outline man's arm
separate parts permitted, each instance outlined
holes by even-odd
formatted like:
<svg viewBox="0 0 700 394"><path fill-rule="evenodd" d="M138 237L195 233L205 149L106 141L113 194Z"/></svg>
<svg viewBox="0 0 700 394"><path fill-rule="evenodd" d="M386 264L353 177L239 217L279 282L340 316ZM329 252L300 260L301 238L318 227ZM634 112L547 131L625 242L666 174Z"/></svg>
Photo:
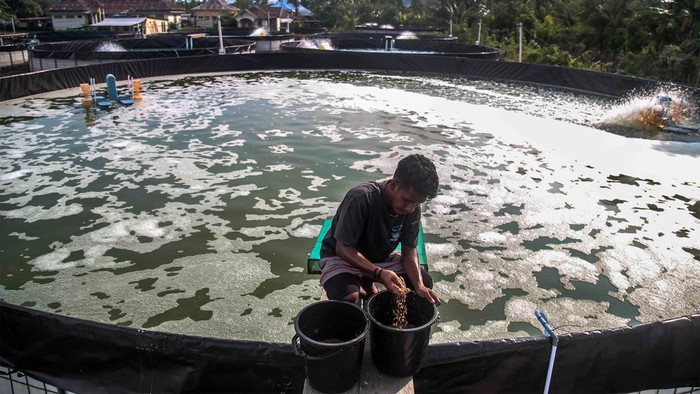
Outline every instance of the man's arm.
<svg viewBox="0 0 700 394"><path fill-rule="evenodd" d="M400 281L397 274L390 270L382 270L379 279L373 276L378 267L370 261L361 253L353 247L345 244L341 241L337 241L336 248L336 254L342 259L359 269L370 277L380 280L385 287L391 292L397 294L399 293Z"/></svg>
<svg viewBox="0 0 700 394"><path fill-rule="evenodd" d="M417 294L425 298L430 302L436 304L440 303L439 297L437 295L432 289L425 287L422 280L418 255L416 248L402 244L401 259L401 263Z"/></svg>

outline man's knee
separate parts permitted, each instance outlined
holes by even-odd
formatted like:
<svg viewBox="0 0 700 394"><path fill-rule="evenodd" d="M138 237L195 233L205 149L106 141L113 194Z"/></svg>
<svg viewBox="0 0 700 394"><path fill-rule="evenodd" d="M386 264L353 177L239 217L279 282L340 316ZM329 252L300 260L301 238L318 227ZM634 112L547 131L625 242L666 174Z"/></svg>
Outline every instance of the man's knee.
<svg viewBox="0 0 700 394"><path fill-rule="evenodd" d="M358 300L360 296L360 293L358 292L353 292L351 293L346 295L342 300L345 301L352 303L357 303Z"/></svg>
<svg viewBox="0 0 700 394"><path fill-rule="evenodd" d="M348 273L344 273L335 276L327 280L323 286L329 299L336 300L342 300L352 302L356 301L359 296L360 288L360 277Z"/></svg>

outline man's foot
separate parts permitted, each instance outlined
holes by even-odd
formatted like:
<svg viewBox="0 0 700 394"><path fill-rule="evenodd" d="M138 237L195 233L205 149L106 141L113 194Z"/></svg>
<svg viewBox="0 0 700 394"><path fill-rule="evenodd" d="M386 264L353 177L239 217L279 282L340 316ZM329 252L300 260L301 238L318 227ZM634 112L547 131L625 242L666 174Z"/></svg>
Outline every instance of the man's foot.
<svg viewBox="0 0 700 394"><path fill-rule="evenodd" d="M361 296L368 298L377 293L378 289L374 282L368 278L363 278L361 281Z"/></svg>

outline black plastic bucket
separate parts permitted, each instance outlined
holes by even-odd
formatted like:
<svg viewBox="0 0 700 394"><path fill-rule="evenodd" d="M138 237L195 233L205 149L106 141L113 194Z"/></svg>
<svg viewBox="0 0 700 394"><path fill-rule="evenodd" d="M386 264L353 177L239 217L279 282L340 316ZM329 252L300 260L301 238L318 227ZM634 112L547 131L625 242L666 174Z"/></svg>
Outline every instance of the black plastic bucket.
<svg viewBox="0 0 700 394"><path fill-rule="evenodd" d="M294 323L296 333L292 340L292 345L296 354L305 358L305 366L308 383L316 390L328 393L336 393L346 391L353 387L359 380L364 349L365 338L369 330L369 321L365 312L355 305L344 301L325 300L316 302L304 308L297 314Z"/></svg>
<svg viewBox="0 0 700 394"><path fill-rule="evenodd" d="M407 321L410 328L401 329L392 327L392 312L394 308L393 294L385 290L377 293L369 299L367 309L371 323L370 339L373 362L379 371L391 376L402 377L412 376L420 369L422 360L428 349L431 327L438 318L438 311L436 306L412 291L406 295L407 315Z"/></svg>

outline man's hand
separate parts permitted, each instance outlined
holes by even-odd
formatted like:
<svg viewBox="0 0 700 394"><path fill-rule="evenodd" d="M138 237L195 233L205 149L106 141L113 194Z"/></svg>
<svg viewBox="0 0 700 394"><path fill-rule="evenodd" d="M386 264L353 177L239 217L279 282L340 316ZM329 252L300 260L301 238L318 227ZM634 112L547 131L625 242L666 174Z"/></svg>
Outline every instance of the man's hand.
<svg viewBox="0 0 700 394"><path fill-rule="evenodd" d="M379 278L381 282L385 287L389 291L394 294L400 295L401 293L400 289L405 286L402 282L399 277L396 273L392 271L387 269L383 269L380 274Z"/></svg>
<svg viewBox="0 0 700 394"><path fill-rule="evenodd" d="M416 288L416 293L420 296L426 298L431 304L440 305L440 300L437 294L431 289L422 285L420 285L420 286Z"/></svg>

